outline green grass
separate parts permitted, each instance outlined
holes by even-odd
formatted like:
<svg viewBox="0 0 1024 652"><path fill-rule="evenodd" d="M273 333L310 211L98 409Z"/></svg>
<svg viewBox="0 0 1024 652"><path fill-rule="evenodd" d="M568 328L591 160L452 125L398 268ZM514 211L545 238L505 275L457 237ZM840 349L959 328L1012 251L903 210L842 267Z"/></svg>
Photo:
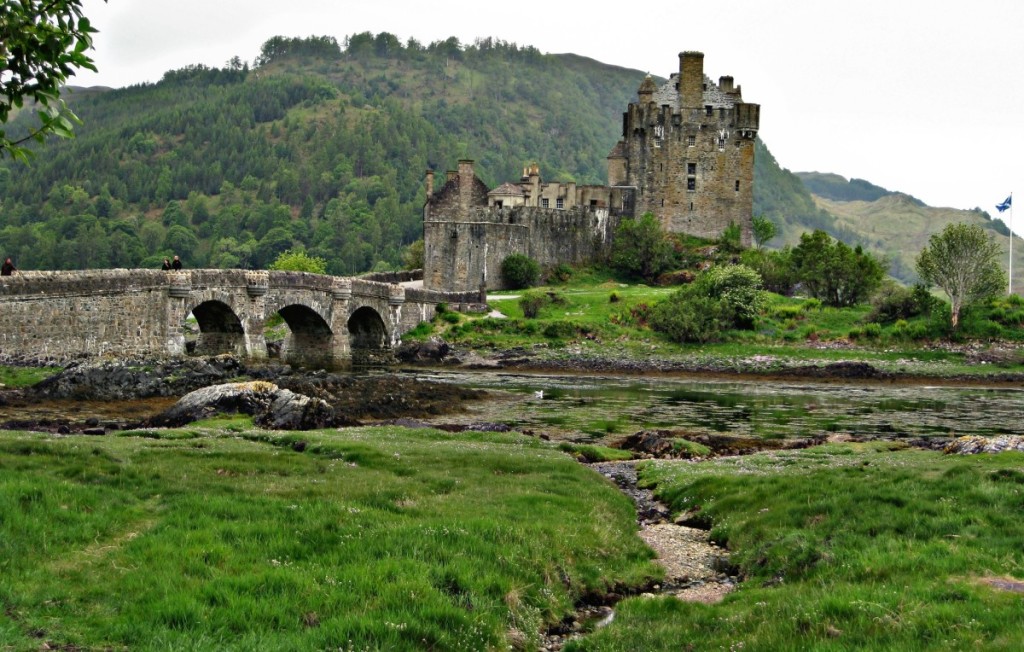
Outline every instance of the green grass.
<svg viewBox="0 0 1024 652"><path fill-rule="evenodd" d="M262 649L503 649L519 635L536 647L540 630L571 612L578 598L617 586L642 584L660 573L636 535L632 503L612 486L548 444L516 435L377 428L280 434L253 431L232 419L207 421L182 430L142 431L101 438L4 432L0 440L0 649L35 650L45 642L50 648L243 650Z"/></svg>
<svg viewBox="0 0 1024 652"><path fill-rule="evenodd" d="M31 386L60 371L60 367L17 367L0 365L0 385L10 388L19 388Z"/></svg>
<svg viewBox="0 0 1024 652"><path fill-rule="evenodd" d="M700 464L647 463L641 470L642 481L657 484L657 493L677 511L699 506L713 521L712 538L728 546L746 581L720 605L685 604L670 598L632 599L619 604L614 624L566 650L672 650L687 649L802 650L806 649L921 650L977 649L1016 650L1024 648L1024 615L1020 594L999 591L983 583L984 578L1024 578L1024 522L1019 517L1024 504L1024 454L950 458L934 452L901 449L896 444L832 445L809 450L720 459Z"/></svg>
<svg viewBox="0 0 1024 652"><path fill-rule="evenodd" d="M670 295L676 289L624 283L602 270L576 269L570 285L547 286L532 291L553 295L535 318L525 318L519 303L522 292L498 292L490 295L489 304L508 318L502 319L467 315L457 320L435 319L433 323L421 325L406 337L420 340L437 334L455 346L482 350L523 348L544 359L658 359L681 362L705 370L764 373L796 365L823 364L840 361L863 361L889 372L925 377L946 376L985 376L995 371L1024 372L1024 355L1008 356L995 366L966 363L963 353L934 346L928 334L941 331L940 316L922 316L883 325L869 322L872 307L864 305L841 309L822 306L817 300L770 295L766 310L756 320L753 329L726 331L719 342L704 344L679 344L652 330L646 324L647 309ZM1023 338L1024 308L1011 301L995 301L991 307L967 315L974 331L993 337ZM1002 319L998 325L989 318Z"/></svg>

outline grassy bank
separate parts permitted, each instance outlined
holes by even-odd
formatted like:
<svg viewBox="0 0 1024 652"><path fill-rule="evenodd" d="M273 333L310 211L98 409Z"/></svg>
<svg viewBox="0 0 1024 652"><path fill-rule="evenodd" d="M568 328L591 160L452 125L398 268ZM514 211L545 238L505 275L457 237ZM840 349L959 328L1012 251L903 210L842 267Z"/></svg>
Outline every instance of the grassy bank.
<svg viewBox="0 0 1024 652"><path fill-rule="evenodd" d="M810 649L921 650L979 649L1016 650L1024 648L1024 612L1021 594L992 587L991 580L1024 582L1024 524L1019 517L1024 503L1024 456L1016 454L962 458L874 443L870 445L831 445L809 450L719 459L697 465L651 462L642 471L642 482L657 483L657 494L679 511L698 508L713 521L712 538L728 546L746 581L722 603L714 606L682 603L673 599L631 599L620 604L613 625L567 648L573 650L806 650Z"/></svg>
<svg viewBox="0 0 1024 652"><path fill-rule="evenodd" d="M635 533L632 503L598 476L542 442L514 435L375 428L282 435L252 430L244 420L226 420L178 430L127 433L100 438L4 432L0 442L0 649L129 649L445 649L497 649L512 644L532 647L544 626L562 619L581 596L604 593L616 585L639 585L660 573Z"/></svg>
<svg viewBox="0 0 1024 652"><path fill-rule="evenodd" d="M824 306L818 301L769 294L766 306L750 330L723 331L717 341L703 344L680 344L647 327L651 306L667 298L675 289L624 283L590 270L566 286L547 286L529 291L545 297L536 317L524 317L521 291L490 294L489 304L504 315L505 319L447 312L407 336L407 340L439 335L455 346L482 351L519 349L538 360L581 364L603 360L627 370L631 362L644 361L696 370L763 374L808 365L824 365L841 361L867 362L881 371L898 375L928 377L984 377L999 373L1024 373L1024 329L989 321L990 317L1016 324L1024 312L1001 298L988 308L976 310L968 320L984 337L957 337L955 342L942 335L943 312L878 324L869 304L840 309ZM999 340L1000 334L1015 336L1009 340Z"/></svg>

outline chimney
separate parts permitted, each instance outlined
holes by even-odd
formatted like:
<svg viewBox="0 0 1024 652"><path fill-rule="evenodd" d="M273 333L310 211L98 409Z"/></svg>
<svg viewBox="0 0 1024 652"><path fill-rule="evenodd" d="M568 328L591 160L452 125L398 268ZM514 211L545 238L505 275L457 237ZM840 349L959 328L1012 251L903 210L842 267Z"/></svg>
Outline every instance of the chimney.
<svg viewBox="0 0 1024 652"><path fill-rule="evenodd" d="M474 161L469 159L463 159L458 161L458 177L460 204L462 211L464 217L468 215L473 199Z"/></svg>
<svg viewBox="0 0 1024 652"><path fill-rule="evenodd" d="M433 194L434 174L433 170L428 169L426 172L426 196L428 200Z"/></svg>
<svg viewBox="0 0 1024 652"><path fill-rule="evenodd" d="M704 84L703 63L704 53L688 51L679 54L680 62L679 85L679 103L681 109L703 109Z"/></svg>
<svg viewBox="0 0 1024 652"><path fill-rule="evenodd" d="M719 86L721 91L725 93L730 93L734 91L734 80L732 76L723 76L719 78Z"/></svg>

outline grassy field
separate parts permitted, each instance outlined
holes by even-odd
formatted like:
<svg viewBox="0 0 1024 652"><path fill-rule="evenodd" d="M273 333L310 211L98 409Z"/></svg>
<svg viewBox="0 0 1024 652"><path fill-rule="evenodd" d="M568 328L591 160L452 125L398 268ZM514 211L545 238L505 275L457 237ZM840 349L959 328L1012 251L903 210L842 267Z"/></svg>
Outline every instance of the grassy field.
<svg viewBox="0 0 1024 652"><path fill-rule="evenodd" d="M639 586L661 574L635 533L632 503L597 475L548 444L517 435L374 428L282 434L253 430L246 420L211 421L180 430L128 432L102 438L3 432L0 442L0 650L68 649L197 650L404 649L473 650L536 646L541 630L572 612L575 601L622 586Z"/></svg>
<svg viewBox="0 0 1024 652"><path fill-rule="evenodd" d="M1024 350L984 365L968 360L960 350L946 346L950 342L921 335L941 329L934 323L938 316L922 316L885 325L872 322L870 305L839 309L822 306L819 301L769 294L767 308L757 319L752 330L724 331L719 341L706 344L678 344L646 326L647 309L670 295L676 289L624 283L592 270L586 270L568 286L547 286L530 291L548 297L536 318L525 318L521 304L522 291L489 294L489 304L507 318L481 317L448 312L406 336L410 339L439 335L454 345L481 350L521 348L548 359L663 359L728 371L769 372L794 365L823 364L838 361L865 361L887 372L926 376L984 376L996 371L1024 371ZM988 324L981 312L973 322L980 332L996 331L1024 336L1024 329ZM1024 309L1001 301L988 313L1024 319ZM989 340L982 338L976 344L984 347Z"/></svg>
<svg viewBox="0 0 1024 652"><path fill-rule="evenodd" d="M713 521L712 538L729 547L745 581L719 605L687 604L668 598L633 598L619 604L615 622L586 639L569 644L568 650L1024 650L1024 604L1020 593L998 589L990 583L1009 580L1024 588L1024 522L1020 518L1024 504L1024 455L1010 454L964 458L901 448L896 444L828 445L811 449L715 460L698 464L651 462L642 469L641 481L657 484L657 494L677 511L699 507Z"/></svg>

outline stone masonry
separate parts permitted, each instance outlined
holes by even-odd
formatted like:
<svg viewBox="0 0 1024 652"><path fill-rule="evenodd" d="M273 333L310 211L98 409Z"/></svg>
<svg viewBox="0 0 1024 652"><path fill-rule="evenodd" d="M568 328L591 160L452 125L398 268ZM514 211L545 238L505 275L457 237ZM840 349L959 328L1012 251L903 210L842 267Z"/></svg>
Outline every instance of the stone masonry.
<svg viewBox="0 0 1024 652"><path fill-rule="evenodd" d="M175 272L115 269L66 272L22 272L0 279L0 360L7 362L62 364L78 358L109 355L121 357L179 355L187 352L183 327L190 314L196 318L200 331L194 350L200 354L229 353L250 358L267 357L264 327L267 319L277 312L291 329L282 347L282 358L292 363L336 368L370 359L398 344L402 333L433 317L437 303L465 301L466 297L356 278L343 278L304 273L233 270L191 270Z"/></svg>
<svg viewBox="0 0 1024 652"><path fill-rule="evenodd" d="M538 165L526 167L518 183L504 183L491 190L475 175L473 161L463 159L435 193L433 171L427 171L424 213L424 288L459 292L504 288L499 266L512 253L526 254L547 269L560 263L584 264L607 256L618 222L652 211L666 231L714 239L732 224L739 226L743 244L751 244L754 143L759 125L759 105L743 103L740 87L729 77L721 77L717 85L703 74L703 53L681 52L680 67L660 89L648 75L638 88L638 101L630 104L623 116L623 136L608 156L608 186L579 186L573 183L543 183Z"/></svg>

